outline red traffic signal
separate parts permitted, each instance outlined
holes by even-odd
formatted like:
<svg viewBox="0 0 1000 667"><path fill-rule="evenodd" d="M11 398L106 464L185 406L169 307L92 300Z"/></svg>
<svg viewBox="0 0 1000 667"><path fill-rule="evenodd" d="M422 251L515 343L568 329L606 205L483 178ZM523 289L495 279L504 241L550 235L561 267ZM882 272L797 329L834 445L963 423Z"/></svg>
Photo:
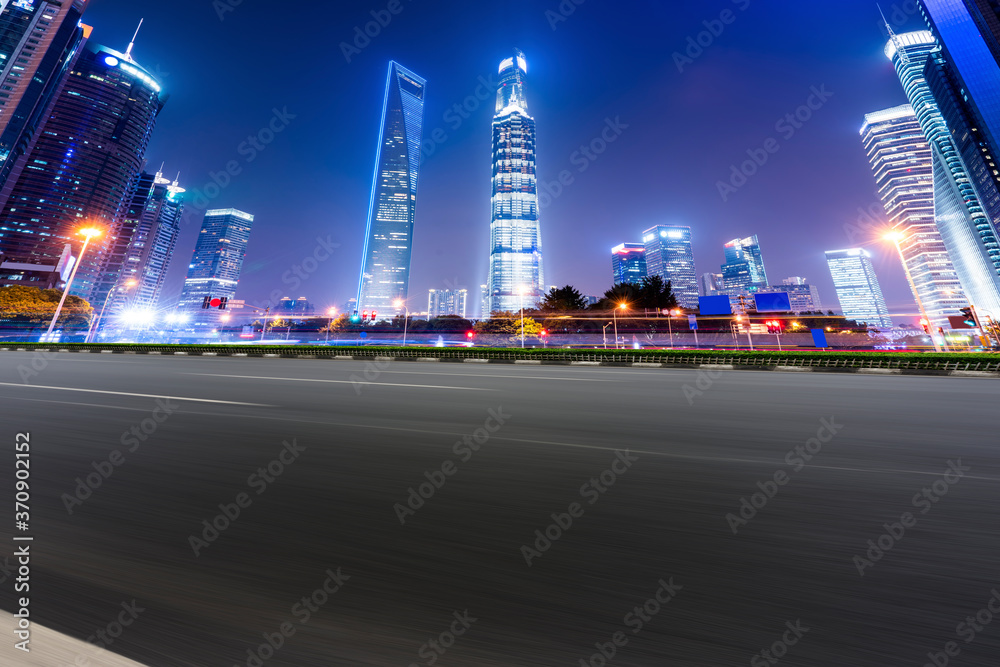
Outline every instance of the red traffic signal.
<svg viewBox="0 0 1000 667"><path fill-rule="evenodd" d="M468 331L466 335L468 339L472 340L475 336L475 332L471 331Z"/></svg>
<svg viewBox="0 0 1000 667"><path fill-rule="evenodd" d="M542 330L540 334L542 338L548 336L548 331L546 330Z"/></svg>
<svg viewBox="0 0 1000 667"><path fill-rule="evenodd" d="M373 310L371 313L371 321L374 322L375 322L377 315L377 311Z"/></svg>
<svg viewBox="0 0 1000 667"><path fill-rule="evenodd" d="M368 311L366 310L362 312L362 322L363 322L367 321L368 317Z"/></svg>

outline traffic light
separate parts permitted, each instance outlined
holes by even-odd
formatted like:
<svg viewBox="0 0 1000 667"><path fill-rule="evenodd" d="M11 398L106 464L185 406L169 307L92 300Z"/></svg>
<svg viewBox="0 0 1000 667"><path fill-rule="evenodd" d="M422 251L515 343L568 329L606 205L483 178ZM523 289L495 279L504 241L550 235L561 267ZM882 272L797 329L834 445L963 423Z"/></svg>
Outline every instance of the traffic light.
<svg viewBox="0 0 1000 667"><path fill-rule="evenodd" d="M473 340L475 336L475 332L473 331L468 331L466 334L467 339L472 340Z"/></svg>
<svg viewBox="0 0 1000 667"><path fill-rule="evenodd" d="M229 297L218 298L214 298L210 296L205 296L203 300L202 309L208 309L217 308L221 310L226 310L228 305Z"/></svg>
<svg viewBox="0 0 1000 667"><path fill-rule="evenodd" d="M921 319L920 322L921 325L926 334L930 334L931 330L929 321L925 319Z"/></svg>
<svg viewBox="0 0 1000 667"><path fill-rule="evenodd" d="M765 322L769 334L781 334L783 331L783 324L781 321L774 320Z"/></svg>
<svg viewBox="0 0 1000 667"><path fill-rule="evenodd" d="M221 310L226 310L228 305L229 298L228 297L224 297L219 301L221 301L220 305L217 307Z"/></svg>
<svg viewBox="0 0 1000 667"><path fill-rule="evenodd" d="M542 330L540 334L541 337L544 338L548 336L549 335L547 330Z"/></svg>
<svg viewBox="0 0 1000 667"><path fill-rule="evenodd" d="M374 323L376 321L377 315L377 311L373 310L371 313L371 321Z"/></svg>
<svg viewBox="0 0 1000 667"><path fill-rule="evenodd" d="M202 310L203 309L208 309L212 306L210 304L211 300L211 296L205 296L203 300Z"/></svg>
<svg viewBox="0 0 1000 667"><path fill-rule="evenodd" d="M354 311L350 318L351 322L357 323L360 319L357 311Z"/></svg>
<svg viewBox="0 0 1000 667"><path fill-rule="evenodd" d="M368 318L368 311L366 310L362 312L362 322L367 322Z"/></svg>
<svg viewBox="0 0 1000 667"><path fill-rule="evenodd" d="M974 312L973 306L969 306L971 307L962 308L961 311L963 318L964 323L970 327L974 328L978 326Z"/></svg>

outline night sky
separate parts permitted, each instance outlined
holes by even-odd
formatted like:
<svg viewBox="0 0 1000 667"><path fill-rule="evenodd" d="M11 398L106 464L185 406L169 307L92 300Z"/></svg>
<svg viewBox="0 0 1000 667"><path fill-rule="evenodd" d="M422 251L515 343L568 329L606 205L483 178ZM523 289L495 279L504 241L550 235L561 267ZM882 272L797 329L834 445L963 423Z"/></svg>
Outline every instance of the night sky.
<svg viewBox="0 0 1000 667"><path fill-rule="evenodd" d="M227 0L92 0L84 21L96 28L91 39L123 51L141 17L146 20L134 51L135 60L158 75L169 95L147 155L152 171L163 162L170 177L180 170L183 187L200 191L234 159L242 170L209 206L240 208L257 216L237 297L260 304L273 293L307 298L321 308L342 304L356 292L388 60L393 59L428 79L423 138L439 127L448 139L431 145L420 174L410 293L414 310L425 310L427 289L469 288L471 313L478 313L479 285L486 281L489 246L492 93L465 118L447 111L476 92L480 77L492 77L513 46L524 50L529 63L529 110L538 124L538 182L554 182L565 169L575 180L541 212L547 285L575 284L584 294L600 294L610 286L610 248L621 242L638 242L642 231L655 223L692 226L697 273L718 272L725 241L758 233L770 282L800 274L819 286L825 308L838 307L823 252L853 245L844 227L879 200L858 133L865 113L905 103L902 89L882 51L886 39L873 0L843 0L837 3L753 0L674 2L585 0L563 18L558 0L487 2L399 0L401 10L349 64L340 47L390 1L291 3ZM916 312L895 249L857 238L870 247L892 314ZM772 136L781 149L724 203L716 185ZM201 216L188 215L164 296L179 294ZM720 35L680 73L673 57L725 10L732 12ZM270 122L276 108L296 116L251 163L239 145ZM833 94L790 139L775 123L804 103L815 85ZM334 255L296 287L289 272L327 238L340 245ZM599 137L608 118L628 126L586 167L575 151ZM915 2L882 3L899 32L923 27L918 17L901 12Z"/></svg>

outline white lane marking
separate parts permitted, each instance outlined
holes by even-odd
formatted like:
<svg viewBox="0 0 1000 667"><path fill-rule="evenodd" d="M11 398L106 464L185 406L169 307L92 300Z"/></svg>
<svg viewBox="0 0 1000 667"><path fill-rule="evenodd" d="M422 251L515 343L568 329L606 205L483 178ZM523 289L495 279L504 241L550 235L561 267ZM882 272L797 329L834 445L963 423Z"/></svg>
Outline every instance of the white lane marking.
<svg viewBox="0 0 1000 667"><path fill-rule="evenodd" d="M77 388L33 385L0 382L0 386L6 386L22 388L39 389L44 389L58 391L68 391L112 395L126 396L157 399L158 398L182 401L260 407L277 407L272 405L243 402L230 401L161 395L155 395L125 392Z"/></svg>
<svg viewBox="0 0 1000 667"><path fill-rule="evenodd" d="M150 408L137 408L103 404L95 404L54 400L50 399L34 399L22 397L4 397L4 401L20 400L18 401L36 402L63 405L69 405L95 408L99 408L150 413Z"/></svg>
<svg viewBox="0 0 1000 667"><path fill-rule="evenodd" d="M486 377L491 378L505 378L520 379L543 380L566 381L615 382L620 380L571 377L556 377L491 374L469 373L451 373L396 370L382 370L383 373L426 375L450 376L472 378Z"/></svg>
<svg viewBox="0 0 1000 667"><path fill-rule="evenodd" d="M252 376L202 373L182 373L188 375L229 378L264 380L294 382L312 382L342 384L360 384L376 386L384 386L454 390L477 391L499 391L493 389L469 387L461 387L438 385L423 385L365 381L357 380L334 380L322 379L288 378L264 376Z"/></svg>

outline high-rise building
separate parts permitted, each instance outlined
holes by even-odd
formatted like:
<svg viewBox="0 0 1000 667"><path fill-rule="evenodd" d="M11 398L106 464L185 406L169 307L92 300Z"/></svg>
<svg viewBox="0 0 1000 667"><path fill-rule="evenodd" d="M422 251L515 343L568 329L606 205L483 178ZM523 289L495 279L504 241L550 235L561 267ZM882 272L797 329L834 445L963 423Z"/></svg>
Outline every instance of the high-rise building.
<svg viewBox="0 0 1000 667"><path fill-rule="evenodd" d="M699 291L701 296L711 296L720 294L723 284L722 280L723 278L722 274L709 272L701 274L699 278Z"/></svg>
<svg viewBox="0 0 1000 667"><path fill-rule="evenodd" d="M0 251L20 261L38 264L56 264L66 244L71 244L76 257L84 241L77 232L83 225L101 228L104 234L92 240L76 274L70 293L101 305L114 283L100 280L104 274L120 272L120 267L111 266L109 250L117 243L125 217L141 173L145 152L165 97L154 77L125 54L90 42L80 54L27 158L29 163L14 182L8 181L11 191L0 213Z"/></svg>
<svg viewBox="0 0 1000 667"><path fill-rule="evenodd" d="M834 251L827 251L826 256L843 314L848 318L877 328L891 328L892 324L883 294L871 261L871 254L863 249L856 248Z"/></svg>
<svg viewBox="0 0 1000 667"><path fill-rule="evenodd" d="M358 298L358 309L387 313L403 311L396 303L407 299L413 239L424 105L425 80L397 63L390 62L388 72L372 190L366 230Z"/></svg>
<svg viewBox="0 0 1000 667"><path fill-rule="evenodd" d="M789 300L792 312L797 314L822 310L822 305L820 301L817 287L804 282L791 283L785 282L781 285L774 285L760 290L756 293L785 293L789 295Z"/></svg>
<svg viewBox="0 0 1000 667"><path fill-rule="evenodd" d="M0 131L0 207L10 191L4 187L9 179L16 180L26 162L26 155L37 135L38 131L47 118L85 39L89 37L91 29L80 22L89 0L73 0L59 1L39 0L35 2L15 1L0 2Z"/></svg>
<svg viewBox="0 0 1000 667"><path fill-rule="evenodd" d="M643 240L646 252L647 272L649 276L658 275L670 283L680 306L687 308L698 308L698 285L691 242L691 227L658 225L643 231Z"/></svg>
<svg viewBox="0 0 1000 667"><path fill-rule="evenodd" d="M758 237L754 235L743 239L735 239L725 244L724 249L726 263L722 265L722 291L733 296L752 293L766 287L768 283L764 266Z"/></svg>
<svg viewBox="0 0 1000 667"><path fill-rule="evenodd" d="M183 209L183 190L177 180L170 181L160 172L154 174L143 173L114 245L110 250L108 266L114 269L102 275L102 280L114 285L114 292L107 300L105 321L112 321L115 315L127 310L139 315L154 312L158 308L166 274L176 246Z"/></svg>
<svg viewBox="0 0 1000 667"><path fill-rule="evenodd" d="M647 268L645 250L645 245L637 243L624 243L612 248L612 259L613 285L626 283L639 284L647 275Z"/></svg>
<svg viewBox="0 0 1000 667"><path fill-rule="evenodd" d="M432 289L429 292L428 303L428 318L442 317L448 315L457 315L466 319L467 309L467 301L468 291L464 289L456 290L438 290Z"/></svg>
<svg viewBox="0 0 1000 667"><path fill-rule="evenodd" d="M983 311L1000 312L1000 246L994 221L985 211L983 201L925 76L925 70L936 71L934 64L940 50L932 33L927 30L892 36L884 52L893 63L922 131L930 146L934 181L935 220L942 239L964 292L970 301Z"/></svg>
<svg viewBox="0 0 1000 667"><path fill-rule="evenodd" d="M198 327L212 326L219 322L220 311L212 309L202 309L205 296L212 299L233 298L236 292L254 218L252 214L233 209L207 210L177 308L190 318L189 322Z"/></svg>
<svg viewBox="0 0 1000 667"><path fill-rule="evenodd" d="M933 164L931 149L909 104L866 115L860 132L884 207L893 227L893 232L914 296L925 315L934 327L949 328L948 316L952 316L968 303L935 221Z"/></svg>
<svg viewBox="0 0 1000 667"><path fill-rule="evenodd" d="M528 115L525 88L527 64L522 52L515 49L513 56L502 61L499 70L499 82L492 128L493 165L492 180L491 247L487 307L489 312L518 310L522 303L534 305L544 297L544 279L536 172L536 135L535 120Z"/></svg>

